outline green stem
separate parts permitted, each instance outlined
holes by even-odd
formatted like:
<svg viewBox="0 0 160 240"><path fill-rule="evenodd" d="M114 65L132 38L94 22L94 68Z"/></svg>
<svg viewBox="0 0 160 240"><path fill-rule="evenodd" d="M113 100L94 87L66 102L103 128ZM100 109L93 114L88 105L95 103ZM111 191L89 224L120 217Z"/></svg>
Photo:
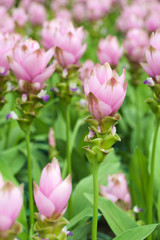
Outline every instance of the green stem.
<svg viewBox="0 0 160 240"><path fill-rule="evenodd" d="M148 200L148 224L152 224L153 205L154 189L154 176L155 160L155 155L156 151L157 139L158 134L159 126L160 121L158 119L156 125L155 129L153 143L152 147L151 164L151 169L149 183ZM148 238L148 240L152 240L152 236L151 234Z"/></svg>
<svg viewBox="0 0 160 240"><path fill-rule="evenodd" d="M140 110L141 112L140 106L139 91L139 85L134 86L135 88L135 96L136 100L135 98L136 112L136 117L137 133L137 142L140 149L142 149L143 144L142 146L141 135L141 123Z"/></svg>
<svg viewBox="0 0 160 240"><path fill-rule="evenodd" d="M93 180L94 196L94 204L93 215L92 230L92 240L97 240L97 225L98 209L98 167L99 167L97 163L95 162L93 165Z"/></svg>
<svg viewBox="0 0 160 240"><path fill-rule="evenodd" d="M70 142L70 106L68 103L66 111L66 131L67 147L67 162L68 174L70 174L71 175L71 179L72 179L72 173L71 158ZM70 220L72 217L72 194L71 194L68 204L68 216Z"/></svg>
<svg viewBox="0 0 160 240"><path fill-rule="evenodd" d="M30 131L29 129L26 135L27 152L28 164L28 180L29 196L29 202L30 218L30 237L33 233L33 231L32 231L34 223L34 210L33 193L32 176L32 165L31 158L30 141Z"/></svg>

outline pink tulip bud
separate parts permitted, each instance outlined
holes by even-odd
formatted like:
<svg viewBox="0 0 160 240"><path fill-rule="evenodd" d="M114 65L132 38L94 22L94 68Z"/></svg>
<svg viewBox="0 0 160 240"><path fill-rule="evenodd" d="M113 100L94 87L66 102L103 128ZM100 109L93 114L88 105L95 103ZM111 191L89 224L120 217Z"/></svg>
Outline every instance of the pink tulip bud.
<svg viewBox="0 0 160 240"><path fill-rule="evenodd" d="M74 4L72 12L73 12L73 16L76 21L80 22L86 19L86 9L85 4L81 3L77 3L75 4Z"/></svg>
<svg viewBox="0 0 160 240"><path fill-rule="evenodd" d="M43 169L40 180L40 187L38 187L35 182L34 185L34 196L37 207L41 215L45 216L47 218L54 217L56 218L64 214L64 213L66 209L67 205L72 189L71 179L70 175L63 181L61 177L60 167L57 159L54 158L52 162L52 163L47 164L47 166Z"/></svg>
<svg viewBox="0 0 160 240"><path fill-rule="evenodd" d="M119 44L117 38L113 36L109 35L104 39L100 39L100 41L98 47L98 58L101 64L105 64L103 63L107 62L111 65L115 67L118 65L119 60L123 53L123 48L119 46Z"/></svg>
<svg viewBox="0 0 160 240"><path fill-rule="evenodd" d="M148 35L147 32L141 29L132 29L128 31L126 38L124 42L124 46L127 52L127 54L131 61L138 62L139 62L143 61L145 55L145 51L148 45L149 41Z"/></svg>
<svg viewBox="0 0 160 240"><path fill-rule="evenodd" d="M22 8L14 8L12 14L14 20L18 25L22 27L23 26L25 25L28 19L28 17L24 9Z"/></svg>
<svg viewBox="0 0 160 240"><path fill-rule="evenodd" d="M87 78L88 78L90 73L94 66L94 64L92 60L87 60L82 66L79 70L80 73L79 76L82 81L83 83L86 77Z"/></svg>
<svg viewBox="0 0 160 240"><path fill-rule="evenodd" d="M66 20L67 21L71 21L72 15L71 17L71 12L69 10L65 9L61 9L57 12L56 13L56 18L60 18Z"/></svg>
<svg viewBox="0 0 160 240"><path fill-rule="evenodd" d="M10 61L10 67L17 78L19 82L21 82L25 81L31 83L37 84L39 87L37 88L42 88L44 83L46 82L48 78L52 75L55 69L56 64L51 64L48 68L47 65L50 61L52 57L54 52L53 48L49 49L46 53L44 50L40 49L39 43L31 39L29 39L22 41L15 46L13 53L13 57Z"/></svg>
<svg viewBox="0 0 160 240"><path fill-rule="evenodd" d="M38 3L34 2L32 2L29 7L28 13L29 15L29 20L30 20L32 24L37 25L35 24L42 25L46 18L46 11L44 6Z"/></svg>
<svg viewBox="0 0 160 240"><path fill-rule="evenodd" d="M51 127L49 130L48 140L49 144L51 147L55 147L56 143L55 142L55 136L54 131Z"/></svg>
<svg viewBox="0 0 160 240"><path fill-rule="evenodd" d="M7 33L12 33L14 30L15 25L13 20L6 12L5 16L0 17L0 32L4 34Z"/></svg>
<svg viewBox="0 0 160 240"><path fill-rule="evenodd" d="M147 50L146 51L146 59L147 63L143 63L141 64L144 69L148 75L152 77L156 80L159 81L160 71L160 31L158 30L157 29L156 33L152 33L150 40L149 46Z"/></svg>
<svg viewBox="0 0 160 240"><path fill-rule="evenodd" d="M131 206L131 199L127 184L126 178L124 174L122 173L118 173L120 174L115 174L111 176L108 176L108 185L106 186L100 186L100 194L104 197L109 199L113 202L115 203L119 200L120 200L126 203L128 208L128 210Z"/></svg>
<svg viewBox="0 0 160 240"><path fill-rule="evenodd" d="M15 0L0 0L0 5L1 5L7 8L11 8L15 3Z"/></svg>
<svg viewBox="0 0 160 240"><path fill-rule="evenodd" d="M15 222L21 210L21 209L23 202L23 185L22 185L19 187L16 186L12 183L8 181L9 182L4 183L1 174L0 177L0 232L3 231L10 229Z"/></svg>
<svg viewBox="0 0 160 240"><path fill-rule="evenodd" d="M126 73L124 68L122 75L119 77L117 73L111 69L110 64L106 63L102 66L98 64L97 63L91 72L89 77L85 80L84 85L85 97L86 95L87 101L87 105L89 110L93 117L97 119L99 121L104 117L106 116L113 115L118 111L124 100L126 93L127 83L124 83Z"/></svg>

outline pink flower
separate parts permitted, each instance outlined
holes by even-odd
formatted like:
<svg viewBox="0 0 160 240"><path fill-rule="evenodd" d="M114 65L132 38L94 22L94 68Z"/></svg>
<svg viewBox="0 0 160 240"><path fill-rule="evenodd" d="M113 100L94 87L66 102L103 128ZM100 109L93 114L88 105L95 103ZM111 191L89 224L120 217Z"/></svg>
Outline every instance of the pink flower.
<svg viewBox="0 0 160 240"><path fill-rule="evenodd" d="M82 56L86 50L87 44L82 44L84 37L84 31L82 27L76 29L73 25L74 24L70 23L63 19L57 19L50 22L46 22L44 25L42 32L43 46L44 46L48 49L49 47L54 46L55 48L55 58L63 68L65 68L70 65L75 64L77 64L79 60Z"/></svg>
<svg viewBox="0 0 160 240"><path fill-rule="evenodd" d="M10 229L15 222L21 210L21 209L23 202L23 185L22 185L19 187L16 186L12 183L8 181L9 182L4 183L1 174L0 177L0 232L3 231Z"/></svg>
<svg viewBox="0 0 160 240"><path fill-rule="evenodd" d="M47 164L47 166L43 169L40 180L40 187L38 187L35 182L34 185L34 196L37 207L41 215L45 216L47 218L54 217L56 218L64 214L64 213L66 209L67 205L72 189L71 179L70 175L63 181L61 177L60 167L57 159L54 158L52 162L52 163Z"/></svg>
<svg viewBox="0 0 160 240"><path fill-rule="evenodd" d="M72 11L73 12L73 16L76 21L80 22L86 19L86 9L85 4L81 3L77 3L75 4L74 5Z"/></svg>
<svg viewBox="0 0 160 240"><path fill-rule="evenodd" d="M8 59L9 55L11 58L12 54L12 49L17 41L18 39L19 41L18 36L20 35L12 34L4 34L0 33L0 75L4 76L8 74L9 72L9 66Z"/></svg>
<svg viewBox="0 0 160 240"><path fill-rule="evenodd" d="M48 50L47 52L40 48L39 43L31 39L29 39L22 41L15 46L13 53L13 57L10 61L10 67L20 83L21 81L22 80L27 82L36 84L37 89L39 89L43 87L43 85L53 73L55 69L55 64L51 64L48 68L47 65L50 61L52 57L54 52L53 48Z"/></svg>
<svg viewBox="0 0 160 240"><path fill-rule="evenodd" d="M32 24L37 25L35 24L42 25L46 18L46 11L44 6L38 3L34 2L32 2L29 7L28 13L29 15L29 20L30 20Z"/></svg>
<svg viewBox="0 0 160 240"><path fill-rule="evenodd" d="M147 19L145 23L147 30L150 32L156 31L159 27L160 29L160 16L159 11L155 12L155 11L151 13Z"/></svg>
<svg viewBox="0 0 160 240"><path fill-rule="evenodd" d="M80 73L79 76L82 81L83 83L85 79L88 78L90 73L94 66L94 64L92 60L87 60L82 66L79 70Z"/></svg>
<svg viewBox="0 0 160 240"><path fill-rule="evenodd" d="M6 8L10 8L14 5L15 1L16 0L0 0L0 5L2 5L6 7Z"/></svg>
<svg viewBox="0 0 160 240"><path fill-rule="evenodd" d="M49 130L48 140L49 144L51 147L55 147L56 143L55 142L55 134L53 129L51 127Z"/></svg>
<svg viewBox="0 0 160 240"><path fill-rule="evenodd" d="M112 4L111 0L93 0L95 1L91 0L89 0L86 2L87 16L89 20L97 20L101 18L109 11L111 7L111 2Z"/></svg>
<svg viewBox="0 0 160 240"><path fill-rule="evenodd" d="M156 33L152 33L150 40L149 46L147 50L146 51L146 59L147 63L143 63L141 64L144 69L149 76L153 77L158 81L159 81L160 71L160 31L158 30L157 29Z"/></svg>
<svg viewBox="0 0 160 240"><path fill-rule="evenodd" d="M56 12L56 18L60 18L66 20L67 21L71 21L72 15L71 17L71 12L69 10L65 9L60 9L60 10Z"/></svg>
<svg viewBox="0 0 160 240"><path fill-rule="evenodd" d="M89 110L93 117L97 119L99 121L104 117L106 116L113 115L118 111L124 100L126 93L127 83L124 84L125 77L126 73L124 68L122 75L119 77L115 70L113 71L108 63L103 64L102 66L98 64L97 63L91 72L89 77L85 80L84 85L85 97L86 95L87 101L87 105Z"/></svg>
<svg viewBox="0 0 160 240"><path fill-rule="evenodd" d="M118 64L119 60L123 53L123 48L119 46L119 44L117 38L117 37L109 35L104 39L100 39L100 41L98 47L98 58L101 64L105 64L103 63L107 62L111 65L116 67Z"/></svg>
<svg viewBox="0 0 160 240"><path fill-rule="evenodd" d="M22 27L23 26L25 25L28 19L28 17L24 9L22 8L14 8L12 14L14 20L18 25Z"/></svg>
<svg viewBox="0 0 160 240"><path fill-rule="evenodd" d="M126 203L128 210L131 206L131 199L127 184L126 178L124 174L122 173L118 173L120 174L115 174L111 176L108 176L108 185L106 186L100 186L100 194L104 197L109 199L113 202L115 203L119 200L120 200Z"/></svg>
<svg viewBox="0 0 160 240"><path fill-rule="evenodd" d="M126 38L124 42L124 46L127 52L127 54L131 61L138 62L139 62L143 61L145 53L146 48L147 48L149 41L149 40L147 32L141 29L132 29L127 32Z"/></svg>
<svg viewBox="0 0 160 240"><path fill-rule="evenodd" d="M5 16L0 18L0 32L5 34L6 33L12 33L14 31L14 27L15 27L13 19L7 14Z"/></svg>

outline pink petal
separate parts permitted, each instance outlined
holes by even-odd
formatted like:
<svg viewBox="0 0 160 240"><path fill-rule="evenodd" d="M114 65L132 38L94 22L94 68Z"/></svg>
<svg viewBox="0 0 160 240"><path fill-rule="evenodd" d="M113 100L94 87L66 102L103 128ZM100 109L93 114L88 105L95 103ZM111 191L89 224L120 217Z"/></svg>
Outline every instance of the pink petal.
<svg viewBox="0 0 160 240"><path fill-rule="evenodd" d="M94 117L98 120L100 120L105 116L109 116L112 112L112 108L108 105L98 99L90 92L87 96L87 105L89 110L93 117Z"/></svg>
<svg viewBox="0 0 160 240"><path fill-rule="evenodd" d="M0 215L0 231L5 231L9 229L12 225L13 223L10 217L4 215Z"/></svg>
<svg viewBox="0 0 160 240"><path fill-rule="evenodd" d="M150 47L150 49L146 51L146 56L147 62L151 70L154 74L155 75L160 75L160 51L157 50L152 47Z"/></svg>
<svg viewBox="0 0 160 240"><path fill-rule="evenodd" d="M53 191L49 198L53 203L55 206L55 212L60 213L61 213L61 212L66 206L70 197L70 196L72 189L71 179L70 174L57 188Z"/></svg>
<svg viewBox="0 0 160 240"><path fill-rule="evenodd" d="M56 65L52 64L52 65L47 68L46 68L44 72L38 75L34 78L32 82L35 83L33 82L38 82L42 85L48 80L55 70Z"/></svg>
<svg viewBox="0 0 160 240"><path fill-rule="evenodd" d="M44 196L42 192L40 191L38 186L37 186L35 182L34 185L34 197L36 204L37 207L40 213L41 214L48 218L51 217L55 210L55 206L54 205L48 198Z"/></svg>
<svg viewBox="0 0 160 240"><path fill-rule="evenodd" d="M108 80L112 78L112 70L109 64L109 63L106 62L103 66L102 66L98 64L96 64L94 68L95 74L97 77L101 85L105 83L107 83Z"/></svg>
<svg viewBox="0 0 160 240"><path fill-rule="evenodd" d="M58 61L61 66L65 68L66 67L69 65L71 65L75 63L75 58L72 54L62 50L63 49L61 49L57 47L55 49L55 57L57 61Z"/></svg>
<svg viewBox="0 0 160 240"><path fill-rule="evenodd" d="M10 67L13 72L17 78L18 79L22 79L29 82L31 81L31 77L30 76L27 72L23 67L24 66L22 66L18 63L13 60L11 60L10 63Z"/></svg>
<svg viewBox="0 0 160 240"><path fill-rule="evenodd" d="M3 187L4 183L2 175L0 173L0 189Z"/></svg>
<svg viewBox="0 0 160 240"><path fill-rule="evenodd" d="M115 79L113 78L108 82L103 84L97 91L95 95L97 98L110 106L113 107L118 100L123 96L124 92L123 86Z"/></svg>
<svg viewBox="0 0 160 240"><path fill-rule="evenodd" d="M141 63L141 65L145 71L149 76L154 77L154 74L147 63Z"/></svg>
<svg viewBox="0 0 160 240"><path fill-rule="evenodd" d="M60 170L58 169L57 164L49 163L43 170L41 175L40 182L40 190L46 197L50 197L49 196L58 185L62 182Z"/></svg>
<svg viewBox="0 0 160 240"><path fill-rule="evenodd" d="M126 94L127 83L126 83L124 88L124 92L122 96L114 105L113 107L112 105L112 109L113 113L116 113L119 109L123 102L125 98Z"/></svg>
<svg viewBox="0 0 160 240"><path fill-rule="evenodd" d="M75 63L79 62L78 61L83 55L86 50L87 46L87 43L83 44L83 45L77 54L75 58L76 58L76 62Z"/></svg>

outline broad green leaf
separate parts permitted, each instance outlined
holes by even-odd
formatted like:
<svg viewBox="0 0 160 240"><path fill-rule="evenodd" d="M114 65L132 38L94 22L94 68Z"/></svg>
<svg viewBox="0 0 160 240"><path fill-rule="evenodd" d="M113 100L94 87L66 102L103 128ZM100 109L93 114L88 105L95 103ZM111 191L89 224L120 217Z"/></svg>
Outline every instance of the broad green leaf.
<svg viewBox="0 0 160 240"><path fill-rule="evenodd" d="M113 232L117 235L121 234L123 232L128 229L137 227L138 226L136 222L132 219L122 210L112 202L109 200L105 198L99 197L98 204L99 209L109 225ZM85 193L86 198L93 204L93 195Z"/></svg>
<svg viewBox="0 0 160 240"><path fill-rule="evenodd" d="M148 162L146 158L141 152L141 151L137 148L131 160L130 165L130 188L132 197L132 201L133 205L137 205L142 208L145 209L147 205L148 189L148 178L149 180L148 171Z"/></svg>
<svg viewBox="0 0 160 240"><path fill-rule="evenodd" d="M93 216L93 209L91 208L87 208L85 209L70 220L70 224L68 225L67 226L68 229L70 229L78 223L83 220Z"/></svg>
<svg viewBox="0 0 160 240"><path fill-rule="evenodd" d="M160 228L160 224L151 224L149 225L141 226L134 228L128 230L124 232L118 236L113 239L115 240L142 240L147 239L145 238L151 234L151 233Z"/></svg>

